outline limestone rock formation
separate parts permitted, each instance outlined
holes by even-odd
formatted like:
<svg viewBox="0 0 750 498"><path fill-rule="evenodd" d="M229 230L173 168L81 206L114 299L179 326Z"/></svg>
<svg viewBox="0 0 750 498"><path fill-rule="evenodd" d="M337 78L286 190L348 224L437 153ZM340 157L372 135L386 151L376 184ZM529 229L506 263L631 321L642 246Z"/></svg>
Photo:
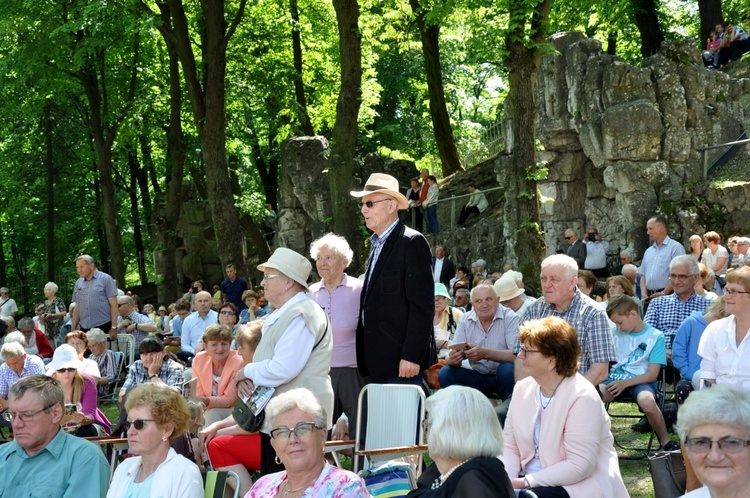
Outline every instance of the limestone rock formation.
<svg viewBox="0 0 750 498"><path fill-rule="evenodd" d="M639 257L649 244L644 229L647 218L656 212L658 204L680 203L691 187L702 181L703 167L698 147L733 141L741 134L743 112L738 100L750 87L750 81L732 79L723 72L705 70L700 60L700 53L689 44L677 45L665 41L659 53L645 60L642 67L630 65L602 51L600 43L575 32L556 33L551 40L556 52L543 57L536 92L537 136L544 148L539 154L539 160L548 162L549 177L538 186L544 200L541 215L549 255L566 246L562 233L568 226L584 232L588 226L595 226L611 246L610 253L614 259L622 249L629 248ZM733 195L734 203L746 207L743 194ZM682 226L674 226L671 233L680 241ZM497 161L498 181L502 176L502 161ZM713 192L717 203L726 193ZM508 137L508 151L512 152L512 137Z"/></svg>

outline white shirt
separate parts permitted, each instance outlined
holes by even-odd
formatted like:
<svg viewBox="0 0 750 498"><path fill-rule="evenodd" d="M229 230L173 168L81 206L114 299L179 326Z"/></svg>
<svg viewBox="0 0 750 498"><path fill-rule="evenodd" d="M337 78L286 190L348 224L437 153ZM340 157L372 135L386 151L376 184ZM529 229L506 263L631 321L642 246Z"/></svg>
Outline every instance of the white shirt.
<svg viewBox="0 0 750 498"><path fill-rule="evenodd" d="M606 254L609 249L609 245L608 242L604 241L599 242L587 241L586 244L587 255L584 264L584 269L599 269L606 268L607 264L606 258Z"/></svg>
<svg viewBox="0 0 750 498"><path fill-rule="evenodd" d="M750 391L750 334L746 334L742 342L737 347L736 338L736 323L734 315L711 322L706 328L699 342L698 353L702 358L701 365L701 379L716 379L716 384L725 383L730 384L744 391Z"/></svg>
<svg viewBox="0 0 750 498"><path fill-rule="evenodd" d="M274 357L258 362L253 362L245 366L243 372L246 377L252 380L254 384L269 387L276 387L289 382L301 372L311 354L315 341L315 336L308 328L301 314L293 319L284 333L274 347ZM265 334L269 327L275 323L283 314L287 310L304 299L309 299L304 292L299 292L282 306L266 317L261 333Z"/></svg>
<svg viewBox="0 0 750 498"><path fill-rule="evenodd" d="M181 339L181 349L195 354L195 347L201 339L206 328L210 325L218 323L218 313L210 309L205 318L201 316L197 311L185 318L182 326Z"/></svg>
<svg viewBox="0 0 750 498"><path fill-rule="evenodd" d="M0 316L11 316L12 312L17 312L18 310L15 300L11 298L6 299L0 306Z"/></svg>
<svg viewBox="0 0 750 498"><path fill-rule="evenodd" d="M440 282L440 276L442 269L444 258L440 259L436 258L435 261L433 271L433 279L435 283Z"/></svg>

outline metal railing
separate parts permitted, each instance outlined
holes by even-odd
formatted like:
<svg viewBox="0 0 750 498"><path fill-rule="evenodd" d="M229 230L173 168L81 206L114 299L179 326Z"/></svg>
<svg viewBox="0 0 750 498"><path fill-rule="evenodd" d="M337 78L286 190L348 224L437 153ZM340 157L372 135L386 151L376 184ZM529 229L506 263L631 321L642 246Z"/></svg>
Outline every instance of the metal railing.
<svg viewBox="0 0 750 498"><path fill-rule="evenodd" d="M750 139L741 139L741 137L746 136L746 132L743 132L740 136L740 140L711 146L699 147L695 149L700 151L702 156L703 172L703 180L707 180L709 173L713 167L729 153L735 146L750 143ZM709 155L707 151L722 148L727 148L709 165Z"/></svg>
<svg viewBox="0 0 750 498"><path fill-rule="evenodd" d="M451 197L442 199L438 199L437 204L449 202L451 203L451 229L455 227L456 221L456 201L469 197L475 194L468 193L470 194L455 195ZM506 187L500 186L492 188L489 189L481 190L481 193L485 194L499 190L504 190ZM411 216L411 224L413 228L416 224L416 212L412 209Z"/></svg>
<svg viewBox="0 0 750 498"><path fill-rule="evenodd" d="M502 122L497 122L483 129L480 135L479 145L476 149L470 150L463 154L462 161L465 168L469 168L474 166L499 154L505 147L503 137Z"/></svg>

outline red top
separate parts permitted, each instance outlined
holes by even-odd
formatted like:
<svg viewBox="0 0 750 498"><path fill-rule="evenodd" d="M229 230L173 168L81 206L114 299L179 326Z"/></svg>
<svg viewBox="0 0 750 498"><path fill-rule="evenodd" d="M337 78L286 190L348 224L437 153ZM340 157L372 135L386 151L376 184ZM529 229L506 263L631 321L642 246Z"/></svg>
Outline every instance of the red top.
<svg viewBox="0 0 750 498"><path fill-rule="evenodd" d="M39 355L44 358L51 358L54 352L52 347L43 332L35 328L34 331L36 338L36 344L39 351Z"/></svg>

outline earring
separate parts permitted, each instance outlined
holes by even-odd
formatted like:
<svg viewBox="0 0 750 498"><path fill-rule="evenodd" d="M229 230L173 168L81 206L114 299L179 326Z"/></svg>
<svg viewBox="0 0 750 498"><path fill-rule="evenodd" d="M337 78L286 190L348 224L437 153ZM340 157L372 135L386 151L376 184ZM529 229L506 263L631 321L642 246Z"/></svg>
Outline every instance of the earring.
<svg viewBox="0 0 750 498"><path fill-rule="evenodd" d="M167 437L166 435L163 435L161 439L162 439L163 442L166 442L168 438Z"/></svg>
<svg viewBox="0 0 750 498"><path fill-rule="evenodd" d="M281 460L278 455L277 455L274 460L277 465L281 465Z"/></svg>

